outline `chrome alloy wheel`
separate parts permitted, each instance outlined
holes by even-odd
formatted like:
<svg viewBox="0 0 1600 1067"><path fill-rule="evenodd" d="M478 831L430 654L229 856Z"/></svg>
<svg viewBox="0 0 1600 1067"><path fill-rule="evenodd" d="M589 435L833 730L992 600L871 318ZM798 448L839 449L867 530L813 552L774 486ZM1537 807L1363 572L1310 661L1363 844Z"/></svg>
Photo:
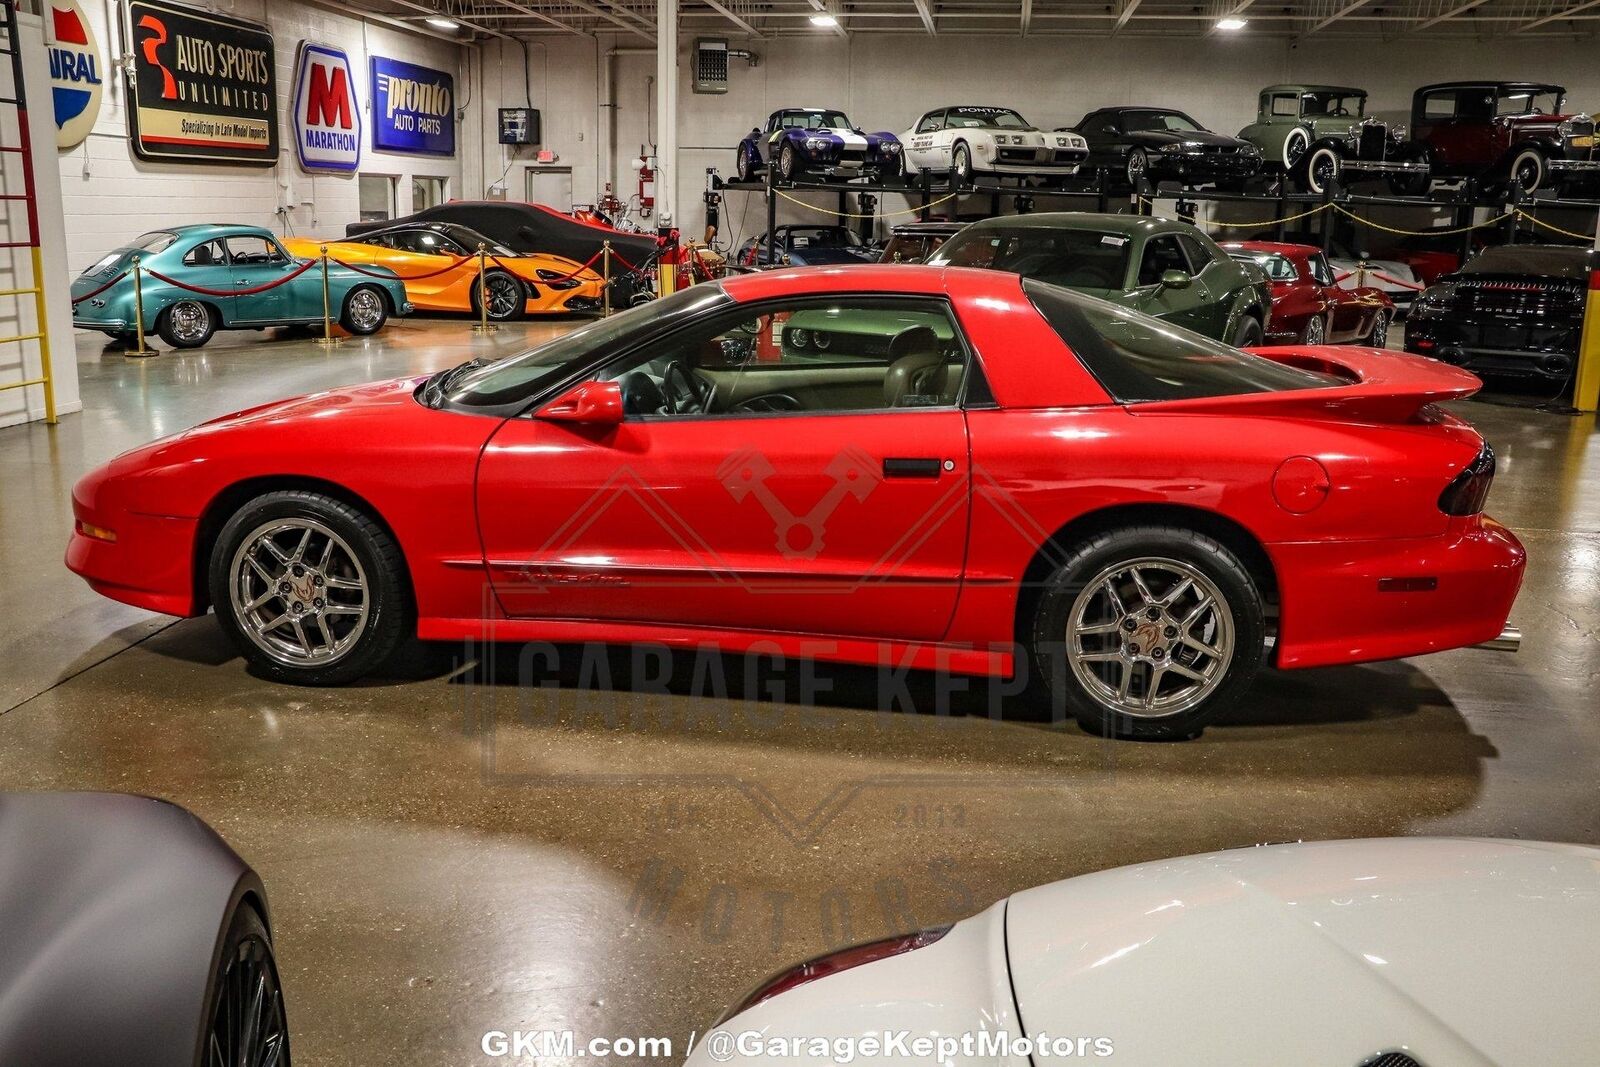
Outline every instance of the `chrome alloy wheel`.
<svg viewBox="0 0 1600 1067"><path fill-rule="evenodd" d="M1320 345L1324 343L1325 335L1321 316L1315 316L1307 324L1304 343L1308 345Z"/></svg>
<svg viewBox="0 0 1600 1067"><path fill-rule="evenodd" d="M1367 344L1372 347L1386 347L1389 322L1389 316L1387 312L1379 311L1376 317Z"/></svg>
<svg viewBox="0 0 1600 1067"><path fill-rule="evenodd" d="M384 311L382 298L371 288L361 288L349 296L348 312L350 323L360 331L369 332L377 328L383 319Z"/></svg>
<svg viewBox="0 0 1600 1067"><path fill-rule="evenodd" d="M242 541L230 564L229 583L232 610L243 632L273 660L291 667L322 666L339 660L359 641L369 622L371 595L367 576L349 544L321 522L307 517L272 520L256 528Z"/></svg>
<svg viewBox="0 0 1600 1067"><path fill-rule="evenodd" d="M1190 564L1168 558L1149 557L1115 563L1101 571L1079 591L1068 618L1067 657L1077 681L1099 703L1120 713L1145 719L1179 714L1198 706L1221 685L1233 656L1235 637L1231 608L1217 585Z"/></svg>
<svg viewBox="0 0 1600 1067"><path fill-rule="evenodd" d="M205 338L210 324L210 313L206 307L198 302L190 300L185 300L173 305L168 311L171 332L173 336L181 342L187 344L197 343Z"/></svg>

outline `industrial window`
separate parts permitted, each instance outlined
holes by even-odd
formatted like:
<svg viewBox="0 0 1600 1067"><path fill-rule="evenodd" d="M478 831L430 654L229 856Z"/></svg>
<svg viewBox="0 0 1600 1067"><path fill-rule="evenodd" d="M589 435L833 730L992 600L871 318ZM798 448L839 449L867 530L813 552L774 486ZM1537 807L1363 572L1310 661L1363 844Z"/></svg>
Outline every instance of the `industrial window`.
<svg viewBox="0 0 1600 1067"><path fill-rule="evenodd" d="M358 179L359 216L362 221L383 221L395 217L396 211L395 203L397 179L392 175L370 174L359 174Z"/></svg>
<svg viewBox="0 0 1600 1067"><path fill-rule="evenodd" d="M411 180L412 210L413 212L436 206L444 202L446 195L447 179L440 177L414 176Z"/></svg>

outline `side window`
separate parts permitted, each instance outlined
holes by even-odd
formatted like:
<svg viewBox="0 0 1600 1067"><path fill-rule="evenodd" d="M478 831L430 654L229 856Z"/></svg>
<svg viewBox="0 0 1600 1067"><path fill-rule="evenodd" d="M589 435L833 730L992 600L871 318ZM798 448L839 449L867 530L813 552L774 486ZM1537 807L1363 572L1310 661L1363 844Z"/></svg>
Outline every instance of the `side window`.
<svg viewBox="0 0 1600 1067"><path fill-rule="evenodd" d="M1313 280L1319 285L1328 286L1336 284L1333 272L1324 255L1319 253L1308 258L1309 271Z"/></svg>
<svg viewBox="0 0 1600 1067"><path fill-rule="evenodd" d="M1155 237L1146 242L1140 265L1138 280L1140 286L1158 285L1163 273L1171 269L1192 274L1191 267L1178 242L1177 236L1169 234Z"/></svg>
<svg viewBox="0 0 1600 1067"><path fill-rule="evenodd" d="M1082 132L1087 136L1094 136L1107 137L1114 136L1117 132L1114 114L1105 114L1095 118L1083 126Z"/></svg>
<svg viewBox="0 0 1600 1067"><path fill-rule="evenodd" d="M1422 113L1424 119L1430 121L1446 121L1456 116L1456 95L1452 92L1430 95L1424 99Z"/></svg>
<svg viewBox="0 0 1600 1067"><path fill-rule="evenodd" d="M628 418L716 417L803 413L839 413L956 406L967 367L967 349L949 309L942 301L842 296L772 303L728 313L708 323L694 324L607 369L598 378L619 382Z"/></svg>
<svg viewBox="0 0 1600 1067"><path fill-rule="evenodd" d="M1272 115L1276 117L1299 117L1299 101L1297 96L1292 94L1279 94L1272 97Z"/></svg>
<svg viewBox="0 0 1600 1067"><path fill-rule="evenodd" d="M183 262L185 266L200 266L225 265L228 261L226 252L222 240L215 239L196 246L184 255Z"/></svg>
<svg viewBox="0 0 1600 1067"><path fill-rule="evenodd" d="M1200 241L1190 235L1180 235L1179 240L1191 264L1191 273L1198 275L1213 261L1214 256Z"/></svg>
<svg viewBox="0 0 1600 1067"><path fill-rule="evenodd" d="M232 236L225 239L231 262L236 266L284 264L288 260L275 242L265 238L254 236Z"/></svg>
<svg viewBox="0 0 1600 1067"><path fill-rule="evenodd" d="M930 112L922 118L916 129L917 133L937 132L941 128L943 112Z"/></svg>

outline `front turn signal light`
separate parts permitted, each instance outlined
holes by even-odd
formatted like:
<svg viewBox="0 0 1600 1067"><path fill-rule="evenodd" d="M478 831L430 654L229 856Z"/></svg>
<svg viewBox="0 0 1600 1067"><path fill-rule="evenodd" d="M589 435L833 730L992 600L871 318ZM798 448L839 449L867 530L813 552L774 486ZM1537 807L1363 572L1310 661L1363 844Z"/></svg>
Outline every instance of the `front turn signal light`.
<svg viewBox="0 0 1600 1067"><path fill-rule="evenodd" d="M109 543L116 543L117 535L114 530L89 523L82 520L76 520L76 529L79 534L89 538Z"/></svg>

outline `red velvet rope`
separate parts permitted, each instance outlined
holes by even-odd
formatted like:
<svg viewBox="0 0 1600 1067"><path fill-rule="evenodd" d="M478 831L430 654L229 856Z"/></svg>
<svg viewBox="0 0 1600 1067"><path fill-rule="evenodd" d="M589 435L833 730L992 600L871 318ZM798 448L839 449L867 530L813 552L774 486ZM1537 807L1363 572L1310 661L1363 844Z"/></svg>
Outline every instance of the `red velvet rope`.
<svg viewBox="0 0 1600 1067"><path fill-rule="evenodd" d="M142 268L155 279L180 289L205 295L224 297L255 295L278 287L287 283L318 264L316 260L310 260L292 272L266 284L244 289L222 290L187 284L168 277L150 268Z"/></svg>
<svg viewBox="0 0 1600 1067"><path fill-rule="evenodd" d="M421 274L411 275L404 275L397 272L393 275L375 272L347 262L330 258L330 262L365 276L389 280L396 276L403 281L421 280L435 277L456 269L462 265L476 258L476 256L464 256L438 270Z"/></svg>
<svg viewBox="0 0 1600 1067"><path fill-rule="evenodd" d="M1411 290L1419 291L1425 289L1425 285L1417 284L1393 277L1379 271L1367 268L1364 273L1369 280L1373 278ZM1357 270L1335 275L1335 281L1341 283L1357 275Z"/></svg>
<svg viewBox="0 0 1600 1067"><path fill-rule="evenodd" d="M128 276L129 270L125 270L119 274L104 285L82 296L71 299L71 304L75 306L80 303L104 292Z"/></svg>

